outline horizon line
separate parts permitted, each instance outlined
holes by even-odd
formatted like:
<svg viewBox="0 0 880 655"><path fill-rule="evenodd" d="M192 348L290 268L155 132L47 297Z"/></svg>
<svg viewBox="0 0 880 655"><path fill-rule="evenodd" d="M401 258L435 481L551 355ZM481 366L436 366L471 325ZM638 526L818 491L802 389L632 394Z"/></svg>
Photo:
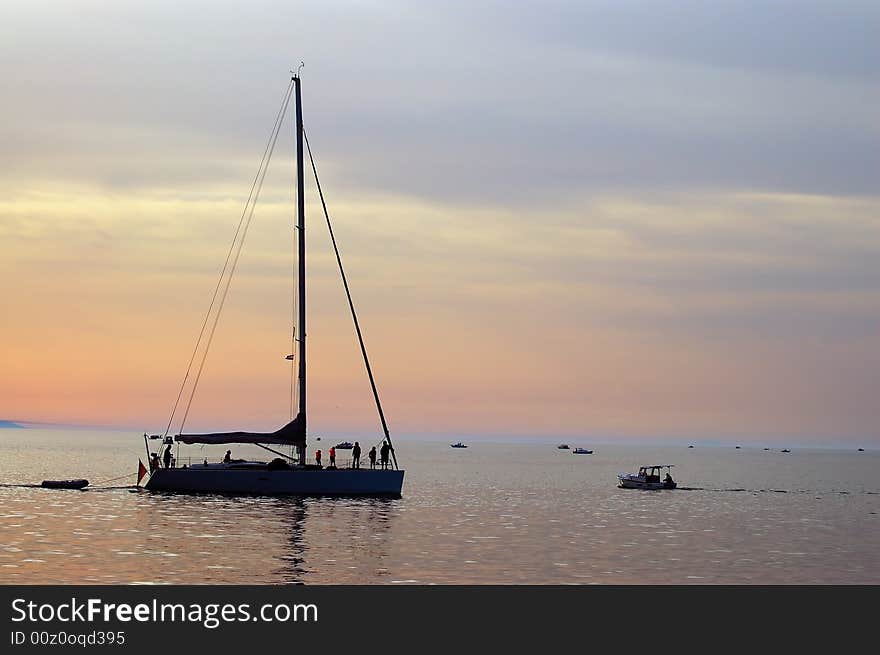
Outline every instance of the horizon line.
<svg viewBox="0 0 880 655"><path fill-rule="evenodd" d="M646 441L658 443L701 445L705 447L722 446L732 446L755 442L763 438L759 435L726 435L678 436L666 434L624 433L593 434L569 434L494 432L481 432L461 431L457 432L398 432L397 436L408 438L445 440L451 438L459 439L496 440L502 439L511 440L555 441L562 443L575 439L609 445L621 440L633 442ZM760 446L808 444L802 447L835 448L851 444L860 446L875 444L877 437L839 436L836 441L826 436L765 435ZM136 431L143 435L142 430L131 425L41 421L17 419L0 419L0 423L11 423L26 429L30 426L44 426L48 428L93 429L105 431ZM347 438L352 436L350 431L327 430L322 433L313 433L313 437Z"/></svg>

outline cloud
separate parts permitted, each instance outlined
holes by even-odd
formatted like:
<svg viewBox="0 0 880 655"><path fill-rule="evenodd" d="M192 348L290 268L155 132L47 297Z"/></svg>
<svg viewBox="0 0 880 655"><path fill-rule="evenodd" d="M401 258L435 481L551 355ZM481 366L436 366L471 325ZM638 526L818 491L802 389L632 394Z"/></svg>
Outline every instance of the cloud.
<svg viewBox="0 0 880 655"><path fill-rule="evenodd" d="M478 9L471 9L487 23L497 23L520 38L537 38L552 46L582 47L586 42L596 49L641 56L647 59L672 59L737 69L811 74L819 76L848 76L875 79L880 61L880 49L875 38L880 12L875 3L865 0L830 3L820 1L786 0L770 3L759 0L743 0L708 3L692 0L671 2L667 0L627 3L602 0L585 2L566 1L512 6L504 2L480 3ZM453 11L458 12L466 3L455 3Z"/></svg>
<svg viewBox="0 0 880 655"><path fill-rule="evenodd" d="M880 143L874 109L880 102L876 77L876 8L867 3L713 3L556 3L549 5L346 4L341 6L265 2L248 9L235 3L180 15L164 2L136 8L95 5L86 13L59 6L50 19L39 7L20 6L5 24L7 46L0 64L10 92L1 110L2 165L21 179L72 178L117 189L170 185L245 184L258 157L286 81L286 69L305 57L305 117L332 187L419 196L433 202L554 208L555 204L588 191L725 189L836 195L874 193Z"/></svg>
<svg viewBox="0 0 880 655"><path fill-rule="evenodd" d="M0 288L8 309L2 329L3 358L14 375L0 382L1 413L55 420L152 420L164 411L201 320L291 68L304 58L305 118L379 378L397 426L416 432L422 427L527 432L706 432L876 435L873 401L880 316L878 161L876 7L871 3L743 3L342 3L204 3L183 14L169 1L142 5L6 3L0 11L0 70L8 90L0 110ZM275 425L287 409L291 229L292 133L288 122L232 289L194 417L212 428L246 417L257 428ZM348 317L313 192L309 190L310 347L313 351L316 425L361 426L371 419ZM111 409L93 398L112 394Z"/></svg>

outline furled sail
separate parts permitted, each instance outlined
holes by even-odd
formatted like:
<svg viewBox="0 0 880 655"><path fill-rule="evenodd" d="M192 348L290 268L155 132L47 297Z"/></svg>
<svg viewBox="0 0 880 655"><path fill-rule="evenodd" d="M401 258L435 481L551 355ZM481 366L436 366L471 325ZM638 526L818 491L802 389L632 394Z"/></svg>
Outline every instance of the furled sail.
<svg viewBox="0 0 880 655"><path fill-rule="evenodd" d="M275 432L265 433L239 431L202 434L180 434L175 437L176 441L187 444L218 444L239 443L287 445L305 444L306 439L305 418L300 411L295 419Z"/></svg>

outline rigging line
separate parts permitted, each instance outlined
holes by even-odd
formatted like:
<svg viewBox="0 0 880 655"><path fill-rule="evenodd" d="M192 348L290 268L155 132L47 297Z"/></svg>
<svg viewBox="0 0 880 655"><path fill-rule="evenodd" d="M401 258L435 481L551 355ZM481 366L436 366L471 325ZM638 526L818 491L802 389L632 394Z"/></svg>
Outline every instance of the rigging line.
<svg viewBox="0 0 880 655"><path fill-rule="evenodd" d="M277 128L273 137L264 168L261 172L259 181L237 248L220 300L201 360L198 371L191 390L185 414L182 420L179 432L182 434L206 360L232 280L241 252L246 235L249 228L275 146L290 97L289 91L280 114L281 120L276 124Z"/></svg>
<svg viewBox="0 0 880 655"><path fill-rule="evenodd" d="M278 124L282 117L282 113L286 104L284 100L275 120L274 124L262 156L259 168L251 187L248 197L219 277L208 309L201 327L199 335L174 404L163 438L168 435L194 362L200 345L204 336L205 330L216 300L218 292L228 267L229 261L240 232L247 210L252 198L259 176L264 164L272 139L272 134L278 130ZM288 99L293 85L291 80L283 98Z"/></svg>
<svg viewBox="0 0 880 655"><path fill-rule="evenodd" d="M256 200L260 193L265 175L265 169L263 175L260 181L255 199L243 230L241 239L238 246L220 301L206 344L192 388L185 412L179 430L179 434L182 434L194 397L207 357L219 320L231 283L249 226L251 222L256 204Z"/></svg>
<svg viewBox="0 0 880 655"><path fill-rule="evenodd" d="M260 174L265 162L273 132L278 128L278 122L281 118L282 107L275 119L274 125L262 157L259 168L251 187L248 198L228 252L203 323L182 383L180 388L165 432L163 436L167 436L175 415L193 364L204 335L205 329L216 301L217 295L228 267L231 256L240 232ZM285 98L289 96L291 83L285 93Z"/></svg>
<svg viewBox="0 0 880 655"><path fill-rule="evenodd" d="M137 472L131 472L123 475L94 483L96 485L106 484L107 483L116 481L137 475ZM94 485L89 485L92 486L94 489Z"/></svg>
<svg viewBox="0 0 880 655"><path fill-rule="evenodd" d="M290 459L288 460L296 461L296 458L288 455L277 450L271 448L263 444L255 443L255 445L263 449L285 458Z"/></svg>
<svg viewBox="0 0 880 655"><path fill-rule="evenodd" d="M264 167L259 174L259 182L256 188L247 218L244 225L234 258L232 262L214 319L191 391L178 434L182 434L207 357L229 289L254 212L273 153L291 95L292 84L284 100L275 131L271 138L270 145Z"/></svg>
<svg viewBox="0 0 880 655"><path fill-rule="evenodd" d="M369 362L365 345L340 255L322 190L319 180L316 166L305 130L303 125L302 130L308 152L328 229L346 294L367 372L385 437L388 443L392 447L391 452L395 469L398 468L395 452L393 448L387 424L381 404L371 367Z"/></svg>

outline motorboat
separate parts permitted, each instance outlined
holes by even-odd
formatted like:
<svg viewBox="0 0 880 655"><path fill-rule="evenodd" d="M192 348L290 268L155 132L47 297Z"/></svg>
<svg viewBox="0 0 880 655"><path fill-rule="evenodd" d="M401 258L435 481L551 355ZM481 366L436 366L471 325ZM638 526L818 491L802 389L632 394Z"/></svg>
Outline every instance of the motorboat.
<svg viewBox="0 0 880 655"><path fill-rule="evenodd" d="M641 466L637 474L618 474L619 488L636 489L659 490L666 489L675 489L678 484L672 479L670 470L673 465L651 465L649 466ZM663 468L667 469L666 477L661 478L661 473Z"/></svg>
<svg viewBox="0 0 880 655"><path fill-rule="evenodd" d="M585 449L587 448L576 447L576 448L572 450L572 454L593 454L593 450Z"/></svg>
<svg viewBox="0 0 880 655"><path fill-rule="evenodd" d="M354 448L354 444L350 442L346 441L344 441L335 445L336 450L350 450Z"/></svg>
<svg viewBox="0 0 880 655"><path fill-rule="evenodd" d="M557 448L563 450L567 450L569 449L569 445L567 444L561 444L557 446Z"/></svg>
<svg viewBox="0 0 880 655"><path fill-rule="evenodd" d="M451 445L452 448L466 448L469 447L461 442L458 442L456 443Z"/></svg>
<svg viewBox="0 0 880 655"><path fill-rule="evenodd" d="M783 449L779 452L785 453L789 453L791 452L790 450L786 448L787 449Z"/></svg>

